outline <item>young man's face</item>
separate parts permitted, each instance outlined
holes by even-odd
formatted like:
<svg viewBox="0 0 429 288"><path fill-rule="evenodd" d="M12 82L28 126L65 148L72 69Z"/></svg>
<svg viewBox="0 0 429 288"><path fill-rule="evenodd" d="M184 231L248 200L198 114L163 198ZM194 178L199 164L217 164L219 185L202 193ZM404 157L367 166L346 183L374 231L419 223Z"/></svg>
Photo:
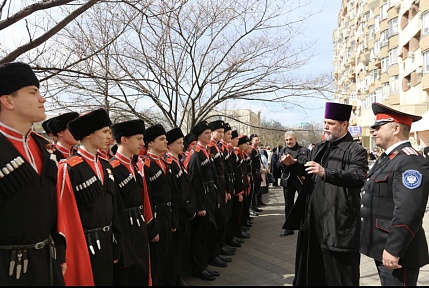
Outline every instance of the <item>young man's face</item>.
<svg viewBox="0 0 429 288"><path fill-rule="evenodd" d="M237 147L239 139L237 138L239 137L234 137L236 138L231 139L231 144L233 147Z"/></svg>
<svg viewBox="0 0 429 288"><path fill-rule="evenodd" d="M223 140L227 143L231 142L232 132L232 130L228 130L230 131L224 132Z"/></svg>
<svg viewBox="0 0 429 288"><path fill-rule="evenodd" d="M167 144L168 142L166 138L166 135L163 135L159 136L154 140L151 143L151 145L149 145L150 151L158 155L159 155L167 151Z"/></svg>
<svg viewBox="0 0 429 288"><path fill-rule="evenodd" d="M216 142L221 140L222 138L223 140L224 134L224 130L223 128L219 128L219 129L214 130L211 132L212 134L211 138L215 141L216 141Z"/></svg>
<svg viewBox="0 0 429 288"><path fill-rule="evenodd" d="M200 144L207 145L210 143L211 135L211 131L210 129L206 129L205 131L198 136L198 141L202 143Z"/></svg>
<svg viewBox="0 0 429 288"><path fill-rule="evenodd" d="M142 148L145 144L144 142L144 138L143 134L137 134L127 137L122 137L121 141L121 145L123 145L129 153L133 154L134 155L139 155L140 152Z"/></svg>
<svg viewBox="0 0 429 288"><path fill-rule="evenodd" d="M172 143L168 145L168 151L174 155L178 155L182 153L183 151L184 146L183 144L184 142L183 137L178 139Z"/></svg>
<svg viewBox="0 0 429 288"><path fill-rule="evenodd" d="M253 146L258 147L259 145L259 137L253 137L251 142Z"/></svg>
<svg viewBox="0 0 429 288"><path fill-rule="evenodd" d="M194 150L197 144L197 141L192 141L192 142L188 144L187 150L188 152Z"/></svg>
<svg viewBox="0 0 429 288"><path fill-rule="evenodd" d="M39 89L35 86L28 86L20 89L15 92L14 96L10 95L0 95L2 103L2 109L8 109L13 110L18 117L17 119L24 122L34 123L39 122L46 118L44 104L47 100L41 96Z"/></svg>
<svg viewBox="0 0 429 288"><path fill-rule="evenodd" d="M109 147L111 139L112 139L110 127L108 126L105 127L94 132L90 135L91 146L97 149L106 149Z"/></svg>

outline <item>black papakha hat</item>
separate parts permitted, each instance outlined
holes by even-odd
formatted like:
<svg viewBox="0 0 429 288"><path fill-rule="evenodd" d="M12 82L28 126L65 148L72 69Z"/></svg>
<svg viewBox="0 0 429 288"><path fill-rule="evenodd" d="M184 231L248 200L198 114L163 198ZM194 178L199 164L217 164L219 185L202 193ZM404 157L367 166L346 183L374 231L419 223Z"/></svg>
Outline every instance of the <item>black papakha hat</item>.
<svg viewBox="0 0 429 288"><path fill-rule="evenodd" d="M22 88L29 86L35 86L39 89L39 81L32 69L29 65L24 63L18 62L8 62L10 63L0 64L0 96L4 95L8 95Z"/></svg>
<svg viewBox="0 0 429 288"><path fill-rule="evenodd" d="M75 139L79 141L85 137L98 130L111 125L111 121L108 114L106 110L102 108L86 113L82 114L78 117L68 123L67 127Z"/></svg>
<svg viewBox="0 0 429 288"><path fill-rule="evenodd" d="M325 107L325 113L324 118L326 119L330 119L340 121L349 121L350 119L352 109L352 105L343 104L334 102L326 102Z"/></svg>
<svg viewBox="0 0 429 288"><path fill-rule="evenodd" d="M260 137L256 134L251 134L250 139L249 137L249 141L252 141L253 138L258 137Z"/></svg>
<svg viewBox="0 0 429 288"><path fill-rule="evenodd" d="M169 145L170 144L174 142L180 138L183 138L184 136L184 135L181 129L177 127L167 132L166 137Z"/></svg>
<svg viewBox="0 0 429 288"><path fill-rule="evenodd" d="M212 131L219 129L224 129L225 122L222 120L218 120L210 122L209 121L208 125Z"/></svg>
<svg viewBox="0 0 429 288"><path fill-rule="evenodd" d="M51 132L54 136L58 136L58 133L67 129L67 124L72 120L78 117L79 117L79 113L75 112L68 112L52 118L50 120L47 124L47 126Z"/></svg>
<svg viewBox="0 0 429 288"><path fill-rule="evenodd" d="M49 118L51 119L48 119L42 122L42 124L41 124L44 130L47 134L51 134L51 131L48 125L50 120L53 118Z"/></svg>
<svg viewBox="0 0 429 288"><path fill-rule="evenodd" d="M248 136L246 135L240 135L238 139L239 139L238 144L239 145L240 145L250 142L250 140Z"/></svg>
<svg viewBox="0 0 429 288"><path fill-rule="evenodd" d="M161 124L156 124L146 129L145 136L145 143L147 144L152 141L156 139L158 137L162 135L166 135L166 132L164 128Z"/></svg>
<svg viewBox="0 0 429 288"><path fill-rule="evenodd" d="M226 132L232 130L231 126L230 125L230 124L225 122L224 125L224 132Z"/></svg>
<svg viewBox="0 0 429 288"><path fill-rule="evenodd" d="M237 138L239 136L237 130L233 130L231 135L232 135L231 139Z"/></svg>
<svg viewBox="0 0 429 288"><path fill-rule="evenodd" d="M184 138L184 150L187 150L188 146L194 141L197 141L197 137L194 133L191 133L187 134Z"/></svg>
<svg viewBox="0 0 429 288"><path fill-rule="evenodd" d="M126 137L135 135L140 134L145 134L145 125L143 120L139 119L134 119L136 120L129 120L113 124L111 128L113 137L117 142L121 137L125 136Z"/></svg>
<svg viewBox="0 0 429 288"><path fill-rule="evenodd" d="M205 130L209 129L211 130L211 128L209 126L207 121L203 120L194 126L191 130L192 133L196 135L197 139Z"/></svg>

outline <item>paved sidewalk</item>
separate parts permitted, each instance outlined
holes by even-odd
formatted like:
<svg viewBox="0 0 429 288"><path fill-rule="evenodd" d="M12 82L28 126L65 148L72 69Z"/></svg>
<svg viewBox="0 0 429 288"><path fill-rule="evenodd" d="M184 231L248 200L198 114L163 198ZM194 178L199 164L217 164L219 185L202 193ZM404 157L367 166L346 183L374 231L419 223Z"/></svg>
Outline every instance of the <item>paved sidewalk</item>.
<svg viewBox="0 0 429 288"><path fill-rule="evenodd" d="M268 194L263 195L263 201L268 204L259 215L253 219L254 224L250 231L251 235L251 239L246 239L243 247L237 248L236 254L232 256L233 261L225 268L221 268L209 266L209 269L218 271L221 275L214 281L206 281L190 276L185 277L185 281L189 284L195 286L291 286L294 276L294 265L297 234L285 237L279 237L284 220L284 202L282 189L270 187L270 190ZM377 272L373 260L367 257L362 255L361 262L361 273L360 286L380 286ZM421 269L418 284L420 286L429 286L429 264ZM424 226L427 236L429 231L429 213L426 212Z"/></svg>

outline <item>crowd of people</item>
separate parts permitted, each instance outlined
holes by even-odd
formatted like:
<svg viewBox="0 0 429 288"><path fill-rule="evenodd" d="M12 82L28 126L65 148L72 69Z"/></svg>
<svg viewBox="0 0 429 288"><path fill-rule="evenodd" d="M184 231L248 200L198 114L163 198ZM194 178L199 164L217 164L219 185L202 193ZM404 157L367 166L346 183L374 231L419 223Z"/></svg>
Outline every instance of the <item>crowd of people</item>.
<svg viewBox="0 0 429 288"><path fill-rule="evenodd" d="M285 202L285 220L282 237L291 235L298 229L294 285L359 285L360 252L373 258L382 285L416 285L420 267L429 263L429 252L422 223L429 192L429 167L422 155L413 148L408 140L411 123L422 117L400 112L378 103L371 105L376 119L372 127L376 143L382 150L373 167L368 169L369 152L352 138L348 128L352 106L328 101L325 107L324 140L309 148L301 146L293 130L285 132L285 147L260 147L258 134L243 135L222 120L197 122L186 136L178 127L167 131L160 123L147 127L140 118L112 123L106 110L101 108L81 114L69 112L44 121L43 126L51 139L44 138L32 130L32 125L45 119L44 99L39 90L39 81L29 65L15 62L0 65L0 229L0 285L22 286L27 285L188 286L183 277L188 273L207 281L213 281L221 274L208 266L227 267L236 251L251 235L252 220L265 204L261 196L268 192L269 182L283 187Z"/></svg>
<svg viewBox="0 0 429 288"><path fill-rule="evenodd" d="M52 285L187 286L183 276L188 273L207 281L213 281L221 274L207 266L227 267L237 249L251 236L249 232L253 218L264 204L261 195L267 192L268 155L259 149L259 135L242 135L223 120L198 122L186 136L179 127L166 131L160 123L146 128L143 120L136 119L112 123L106 110L102 108L84 113L70 112L45 120L44 98L39 92L39 81L29 65L17 62L0 65L0 139L1 143L0 196L0 285ZM39 121L51 139L44 138L32 130L32 125Z"/></svg>

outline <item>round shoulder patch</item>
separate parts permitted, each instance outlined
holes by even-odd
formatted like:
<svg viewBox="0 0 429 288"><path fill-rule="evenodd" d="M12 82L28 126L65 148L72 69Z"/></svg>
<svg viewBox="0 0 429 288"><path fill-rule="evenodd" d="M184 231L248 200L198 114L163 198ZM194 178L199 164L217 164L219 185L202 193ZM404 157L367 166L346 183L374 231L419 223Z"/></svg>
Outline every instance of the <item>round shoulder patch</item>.
<svg viewBox="0 0 429 288"><path fill-rule="evenodd" d="M415 189L419 187L420 187L422 180L422 175L419 171L415 170L407 170L402 173L402 181L403 185L409 189Z"/></svg>

